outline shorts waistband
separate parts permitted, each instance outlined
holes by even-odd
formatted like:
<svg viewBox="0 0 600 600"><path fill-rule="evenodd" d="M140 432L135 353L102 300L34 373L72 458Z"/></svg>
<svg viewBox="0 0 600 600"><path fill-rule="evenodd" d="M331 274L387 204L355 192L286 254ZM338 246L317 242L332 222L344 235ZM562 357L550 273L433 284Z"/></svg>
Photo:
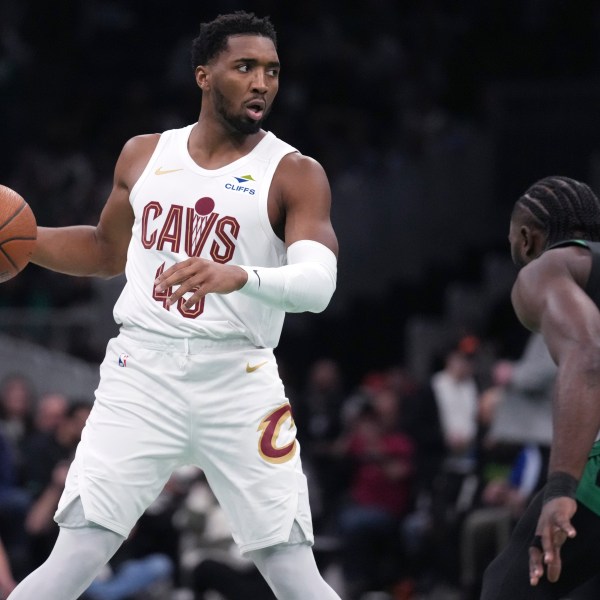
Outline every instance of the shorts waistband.
<svg viewBox="0 0 600 600"><path fill-rule="evenodd" d="M119 337L124 340L130 340L135 343L139 344L146 348L185 354L194 354L210 350L226 350L234 348L242 348L257 349L256 345L246 338L236 338L214 339L198 337L186 337L178 338L145 331L135 330L122 330L119 332Z"/></svg>

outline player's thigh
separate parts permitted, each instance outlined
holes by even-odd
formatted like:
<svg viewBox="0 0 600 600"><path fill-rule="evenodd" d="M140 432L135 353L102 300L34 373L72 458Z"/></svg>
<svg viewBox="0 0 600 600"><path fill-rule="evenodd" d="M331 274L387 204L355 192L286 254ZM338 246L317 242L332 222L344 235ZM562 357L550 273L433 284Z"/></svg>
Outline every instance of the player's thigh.
<svg viewBox="0 0 600 600"><path fill-rule="evenodd" d="M203 469L214 492L233 525L233 536L243 548L287 541L294 519L298 520L307 538L311 538L306 479L303 473L291 406L285 394L271 350L255 349L232 354L222 360L226 363L221 370L221 377L215 379L215 385L208 395L201 399L193 426L198 465Z"/></svg>
<svg viewBox="0 0 600 600"><path fill-rule="evenodd" d="M118 339L110 341L106 358L101 367L101 379L92 411L84 428L79 446L68 476L65 490L59 509L65 508L77 495L81 496L87 518L93 521L126 535L137 519L160 492L174 468L189 461L189 413L184 402L172 391L168 371L168 359L163 360L157 368L155 354L127 346L129 354L124 360L122 343Z"/></svg>

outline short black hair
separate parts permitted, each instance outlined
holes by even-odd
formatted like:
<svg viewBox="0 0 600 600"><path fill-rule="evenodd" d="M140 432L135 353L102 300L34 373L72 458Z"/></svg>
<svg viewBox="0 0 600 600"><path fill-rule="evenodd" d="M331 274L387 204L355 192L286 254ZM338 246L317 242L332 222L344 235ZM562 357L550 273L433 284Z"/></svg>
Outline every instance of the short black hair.
<svg viewBox="0 0 600 600"><path fill-rule="evenodd" d="M542 179L533 184L515 203L511 217L514 218L517 213L521 213L529 223L545 232L547 236L547 247L565 240L577 238L592 241L600 241L600 201L588 185L579 181L563 176L550 176Z"/></svg>
<svg viewBox="0 0 600 600"><path fill-rule="evenodd" d="M272 40L277 48L277 38L275 29L269 17L258 18L253 12L237 11L232 13L220 15L211 21L201 24L199 34L192 42L191 60L193 69L200 65L204 65L226 48L230 35L256 35L266 37Z"/></svg>

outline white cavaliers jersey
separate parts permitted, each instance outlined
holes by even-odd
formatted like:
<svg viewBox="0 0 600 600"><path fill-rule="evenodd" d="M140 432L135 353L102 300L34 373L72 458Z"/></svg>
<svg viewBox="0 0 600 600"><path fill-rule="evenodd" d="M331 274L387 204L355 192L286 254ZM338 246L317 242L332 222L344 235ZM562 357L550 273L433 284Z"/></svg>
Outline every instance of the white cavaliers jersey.
<svg viewBox="0 0 600 600"><path fill-rule="evenodd" d="M267 213L267 198L274 173L282 157L297 150L269 132L250 153L221 168L208 170L196 165L186 147L193 125L164 132L142 175L131 191L130 200L135 216L125 271L127 282L114 308L114 320L127 328L134 328L178 338L195 337L218 340L248 339L258 347L275 347L279 342L285 311L269 307L241 293L209 294L191 308L185 308L183 299L169 307L166 301L171 292L158 293L154 286L154 279L167 268L190 257L199 257L223 264L277 267L286 264L286 245L274 234Z"/></svg>

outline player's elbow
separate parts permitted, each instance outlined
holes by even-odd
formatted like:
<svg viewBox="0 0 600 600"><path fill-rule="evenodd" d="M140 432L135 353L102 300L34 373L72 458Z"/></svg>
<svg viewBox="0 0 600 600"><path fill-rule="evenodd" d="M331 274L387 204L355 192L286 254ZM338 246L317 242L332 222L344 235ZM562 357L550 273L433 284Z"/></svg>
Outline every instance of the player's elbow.
<svg viewBox="0 0 600 600"><path fill-rule="evenodd" d="M286 294L286 304L285 311L290 312L304 312L321 313L327 308L336 288L336 271L316 262L309 265L304 265L302 270L291 276Z"/></svg>
<svg viewBox="0 0 600 600"><path fill-rule="evenodd" d="M98 277L104 279L110 279L120 275L124 272L127 258L118 256L108 256L101 264L95 274Z"/></svg>
<svg viewBox="0 0 600 600"><path fill-rule="evenodd" d="M577 360L579 367L588 379L593 379L596 383L600 385L600 340L590 339L587 343L581 346L579 350L579 356Z"/></svg>

